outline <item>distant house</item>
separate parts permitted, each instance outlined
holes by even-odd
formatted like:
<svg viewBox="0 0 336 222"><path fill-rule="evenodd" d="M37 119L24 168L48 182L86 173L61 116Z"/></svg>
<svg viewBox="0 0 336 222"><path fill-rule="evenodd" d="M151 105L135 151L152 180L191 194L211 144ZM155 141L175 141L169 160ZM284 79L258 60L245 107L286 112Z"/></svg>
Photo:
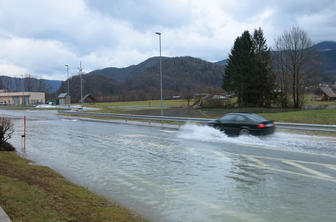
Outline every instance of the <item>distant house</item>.
<svg viewBox="0 0 336 222"><path fill-rule="evenodd" d="M69 99L67 97L67 93L61 93L58 97L59 101L59 105L62 105L69 104Z"/></svg>
<svg viewBox="0 0 336 222"><path fill-rule="evenodd" d="M322 86L320 87L319 88L315 90L314 95L312 97L314 100L319 101L332 100L336 100L336 96L332 91L332 90L327 87L323 86L322 88Z"/></svg>

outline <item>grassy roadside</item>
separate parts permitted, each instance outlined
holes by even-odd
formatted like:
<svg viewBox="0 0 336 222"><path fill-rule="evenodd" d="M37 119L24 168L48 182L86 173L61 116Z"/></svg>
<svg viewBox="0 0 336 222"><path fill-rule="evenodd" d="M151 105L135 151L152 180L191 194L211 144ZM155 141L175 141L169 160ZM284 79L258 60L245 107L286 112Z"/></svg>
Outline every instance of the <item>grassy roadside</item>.
<svg viewBox="0 0 336 222"><path fill-rule="evenodd" d="M336 125L336 110L311 110L307 111L297 111L293 112L271 113L260 113L258 114L268 119L271 119L277 122L301 123L314 124L316 124Z"/></svg>
<svg viewBox="0 0 336 222"><path fill-rule="evenodd" d="M0 205L6 212L13 222L18 221L27 222L32 221L36 222L55 221L78 221L82 222L89 221L148 221L128 210L114 204L102 197L97 196L81 186L71 183L59 174L47 167L42 166L30 165L31 161L20 157L14 152L0 152Z"/></svg>

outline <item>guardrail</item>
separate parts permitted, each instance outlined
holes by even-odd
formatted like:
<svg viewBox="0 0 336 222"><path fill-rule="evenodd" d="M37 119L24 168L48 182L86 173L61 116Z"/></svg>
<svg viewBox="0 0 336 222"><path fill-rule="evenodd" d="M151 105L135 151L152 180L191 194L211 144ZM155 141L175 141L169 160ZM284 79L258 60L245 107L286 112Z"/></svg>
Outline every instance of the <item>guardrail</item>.
<svg viewBox="0 0 336 222"><path fill-rule="evenodd" d="M277 122L277 128L288 129L303 130L320 131L332 132L336 132L336 125L328 125L310 124L290 123L289 123Z"/></svg>
<svg viewBox="0 0 336 222"><path fill-rule="evenodd" d="M101 113L83 112L73 112L69 111L59 110L58 112L62 114L75 115L80 117L81 116L97 117L114 118L125 119L126 123L128 119L137 119L146 120L150 122L153 121L165 121L178 122L178 126L182 122L187 122L202 123L213 120L215 119L199 118L178 117L164 116L158 116L140 115L118 114ZM336 132L336 125L328 125L308 124L290 123L276 122L278 128L284 129L307 130L317 131Z"/></svg>

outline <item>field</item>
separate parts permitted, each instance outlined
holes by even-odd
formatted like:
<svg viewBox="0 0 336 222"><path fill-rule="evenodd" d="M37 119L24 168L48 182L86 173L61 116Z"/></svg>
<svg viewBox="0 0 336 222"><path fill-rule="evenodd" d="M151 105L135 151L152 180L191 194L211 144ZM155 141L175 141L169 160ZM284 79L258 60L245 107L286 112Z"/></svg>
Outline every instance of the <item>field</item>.
<svg viewBox="0 0 336 222"><path fill-rule="evenodd" d="M307 111L286 112L278 113L262 113L258 114L268 119L271 119L276 121L277 122L301 123L317 124L336 125L336 110L311 110Z"/></svg>

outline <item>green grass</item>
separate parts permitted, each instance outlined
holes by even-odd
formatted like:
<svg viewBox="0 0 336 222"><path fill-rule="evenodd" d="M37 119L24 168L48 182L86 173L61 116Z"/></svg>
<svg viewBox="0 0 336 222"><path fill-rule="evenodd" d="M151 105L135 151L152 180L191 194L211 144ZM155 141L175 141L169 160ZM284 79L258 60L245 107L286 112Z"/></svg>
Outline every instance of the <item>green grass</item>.
<svg viewBox="0 0 336 222"><path fill-rule="evenodd" d="M30 165L30 161L20 157L14 152L0 152L0 204L13 222L18 221L32 221L36 222L53 221L138 221L144 221L141 217L130 211L114 204L102 197L95 195L85 188L71 183L62 176L47 167L42 166Z"/></svg>
<svg viewBox="0 0 336 222"><path fill-rule="evenodd" d="M130 106L138 106L149 107L149 102L151 107L157 106L156 107L162 106L161 105L161 100L151 100L149 101L136 101L118 102L99 103L97 103L107 107L111 107ZM179 106L186 105L188 101L184 100L163 100L163 106ZM192 101L189 103L192 104Z"/></svg>
<svg viewBox="0 0 336 222"><path fill-rule="evenodd" d="M331 125L336 124L336 110L315 110L311 111L299 111L293 112L271 113L265 113L259 114L269 119L272 119L278 122L306 123L315 124L326 124ZM86 104L86 106L100 108L101 110L95 112L104 113L122 113L124 114L131 110L149 109L149 102L151 105L151 109L155 109L153 107L161 107L161 100L152 100L152 101L137 101L121 102L99 103L92 105ZM311 101L312 95L305 95L304 101L304 105L336 105L336 101ZM183 106L187 104L187 100L164 100L162 104L166 107L178 107ZM131 109L125 108L128 106L138 107L135 109ZM237 98L233 98L231 102L236 102ZM191 101L190 104L191 104L195 101ZM108 108L110 107L117 107L115 108Z"/></svg>
<svg viewBox="0 0 336 222"><path fill-rule="evenodd" d="M160 109L161 105L161 100L153 100L149 101L138 101L118 102L111 102L91 104L85 104L86 107L98 108L102 109L94 112L105 113L111 113L124 114L127 112L125 111L136 110L149 109L149 103L150 101L150 109ZM163 102L163 106L166 107L179 107L184 106L188 103L187 102L186 100L164 100ZM134 107L131 109L126 107ZM189 103L192 104L193 100Z"/></svg>
<svg viewBox="0 0 336 222"><path fill-rule="evenodd" d="M300 123L317 124L336 125L336 110L311 110L307 111L297 111L293 112L271 113L262 113L258 114L268 119L271 119L276 121L277 122L281 122Z"/></svg>

